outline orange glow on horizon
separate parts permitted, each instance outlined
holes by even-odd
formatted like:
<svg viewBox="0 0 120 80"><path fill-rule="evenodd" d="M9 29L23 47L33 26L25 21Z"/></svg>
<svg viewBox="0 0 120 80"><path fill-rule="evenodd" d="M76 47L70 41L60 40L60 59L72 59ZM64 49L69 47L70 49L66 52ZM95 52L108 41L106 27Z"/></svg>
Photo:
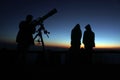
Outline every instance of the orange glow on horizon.
<svg viewBox="0 0 120 80"><path fill-rule="evenodd" d="M103 49L120 49L120 46L118 45L108 45L100 44L96 44L94 48L96 49L100 49L98 48ZM56 47L65 48L70 48L71 45L66 43L67 44L63 43L46 43L46 46ZM83 48L84 48L84 45L82 43L80 47ZM39 46L38 44L37 46Z"/></svg>
<svg viewBox="0 0 120 80"><path fill-rule="evenodd" d="M45 43L45 46L55 47L66 48L70 48L70 45L63 43ZM37 46L42 46L40 44L36 43L34 44Z"/></svg>
<svg viewBox="0 0 120 80"><path fill-rule="evenodd" d="M95 49L120 49L120 45L118 44L119 45L115 44L96 44L95 47ZM70 43L63 43L65 42L61 43L49 42L45 42L45 46L53 47L66 48L70 48L71 44L70 46ZM11 40L7 41L7 40L2 41L2 40L0 41L10 44L16 44L16 42ZM38 44L36 41L35 44L37 46L41 46L41 44ZM80 47L83 48L84 48L84 45L82 43Z"/></svg>
<svg viewBox="0 0 120 80"><path fill-rule="evenodd" d="M104 48L109 49L107 48L116 49L120 49L120 45L116 45L108 44L110 45L100 44L96 44L96 47L94 48Z"/></svg>

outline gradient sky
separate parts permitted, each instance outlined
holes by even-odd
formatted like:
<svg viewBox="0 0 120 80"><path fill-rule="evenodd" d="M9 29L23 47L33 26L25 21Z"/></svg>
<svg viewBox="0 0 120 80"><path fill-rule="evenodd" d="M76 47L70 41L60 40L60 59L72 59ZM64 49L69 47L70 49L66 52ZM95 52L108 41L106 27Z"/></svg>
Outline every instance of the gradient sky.
<svg viewBox="0 0 120 80"><path fill-rule="evenodd" d="M92 29L95 33L95 40L96 46L97 48L102 47L109 47L113 48L114 47L118 47L120 48L120 6L120 0L1 0L0 3L0 42L3 43L1 42L15 43L15 39L18 31L19 30L18 26L20 21L25 20L26 15L28 14L32 14L34 17L35 20L36 18L44 15L48 12L54 8L55 8L59 11L56 14L50 17L44 21L44 24L47 30L51 32L50 37L48 39L46 35L43 35L44 40L46 45L63 46L69 47L70 45L70 37L71 31L74 26L79 23L81 26L82 33L83 33L85 29L83 28L88 24L90 24L92 28Z"/></svg>

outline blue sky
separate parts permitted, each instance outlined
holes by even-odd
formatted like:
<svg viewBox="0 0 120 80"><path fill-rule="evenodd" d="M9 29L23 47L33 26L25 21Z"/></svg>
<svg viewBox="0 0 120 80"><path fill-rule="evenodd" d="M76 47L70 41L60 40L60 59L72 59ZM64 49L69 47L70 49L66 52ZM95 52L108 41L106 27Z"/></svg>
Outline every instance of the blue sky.
<svg viewBox="0 0 120 80"><path fill-rule="evenodd" d="M82 33L83 33L85 29L83 28L88 24L90 24L92 28L92 29L95 33L95 42L97 47L101 47L100 46L104 47L108 46L109 47L115 46L117 47L119 46L120 48L120 36L119 38L120 30L120 6L120 0L8 0L3 0L5 1L0 1L0 13L1 11L0 20L0 41L3 42L7 41L8 42L15 42L15 40L18 30L18 26L20 22L20 21L24 20L27 14L32 14L34 17L35 20L36 18L44 15L52 9L55 8L59 11L54 15L50 17L44 21L44 24L47 30L50 31L50 38L48 38L44 35L43 35L46 45L49 44L55 45L58 46L62 45L66 46L70 46L70 37L71 31L74 26L79 23L81 26Z"/></svg>

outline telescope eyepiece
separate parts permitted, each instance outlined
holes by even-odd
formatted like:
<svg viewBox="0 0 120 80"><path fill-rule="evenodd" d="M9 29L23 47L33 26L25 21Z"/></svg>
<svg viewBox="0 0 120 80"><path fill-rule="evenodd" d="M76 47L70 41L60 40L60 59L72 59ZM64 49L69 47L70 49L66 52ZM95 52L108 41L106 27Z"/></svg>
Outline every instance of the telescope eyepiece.
<svg viewBox="0 0 120 80"><path fill-rule="evenodd" d="M50 34L50 31L49 33L46 29L44 32L44 34Z"/></svg>

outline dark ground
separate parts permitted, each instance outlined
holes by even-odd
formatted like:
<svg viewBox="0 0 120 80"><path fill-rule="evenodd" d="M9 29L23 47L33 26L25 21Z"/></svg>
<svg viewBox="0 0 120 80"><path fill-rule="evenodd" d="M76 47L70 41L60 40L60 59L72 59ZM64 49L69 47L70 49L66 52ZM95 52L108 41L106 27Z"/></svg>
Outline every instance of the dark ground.
<svg viewBox="0 0 120 80"><path fill-rule="evenodd" d="M25 65L26 64L32 64L49 65L53 64L51 65L67 64L74 64L78 65L85 64L120 64L120 50L96 50L93 52L91 57L86 53L83 51L80 53L76 54L76 52L72 53L72 54L68 51L67 50L63 51L54 51L48 50L50 51L46 51L44 54L42 51L30 51L26 54L28 55L24 55L26 60L23 61ZM16 50L12 50L2 49L0 52L0 63L3 64L23 64L20 58L18 61L18 57L20 57L20 55L18 55Z"/></svg>
<svg viewBox="0 0 120 80"><path fill-rule="evenodd" d="M27 79L32 77L30 75L40 76L41 75L37 75L41 73L47 75L45 74L49 75L53 73L50 72L57 72L55 71L62 72L63 75L63 72L71 73L75 73L76 75L76 72L79 73L81 72L83 74L82 72L84 72L86 76L86 71L90 73L91 75L91 70L93 73L93 70L98 71L104 70L100 68L105 68L105 70L108 70L108 71L112 69L117 69L115 68L111 68L109 69L110 66L105 67L105 66L100 66L101 64L120 64L120 50L95 50L91 57L88 56L86 52L85 54L84 51L78 55L72 55L72 57L69 56L71 56L70 52L66 50L64 51L53 51L49 50L44 53L44 56L42 51L32 51L28 52L26 57L24 61L22 63L22 59L18 60L18 55L16 50L12 50L2 49L0 52L0 73L6 77L3 78L7 78L6 76L13 75L9 77L16 78L14 77L15 75L19 78L23 79L23 77L28 77ZM99 67L94 65L95 66L91 66L91 64L100 64ZM74 54L76 54L75 52ZM38 78L40 78L39 76Z"/></svg>

